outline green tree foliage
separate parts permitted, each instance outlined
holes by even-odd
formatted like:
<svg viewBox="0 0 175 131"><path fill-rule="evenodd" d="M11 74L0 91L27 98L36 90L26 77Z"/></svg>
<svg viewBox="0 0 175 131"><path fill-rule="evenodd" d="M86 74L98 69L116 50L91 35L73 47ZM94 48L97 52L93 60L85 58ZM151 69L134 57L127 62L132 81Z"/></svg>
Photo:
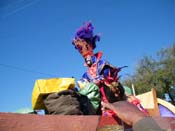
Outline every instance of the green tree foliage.
<svg viewBox="0 0 175 131"><path fill-rule="evenodd" d="M144 57L140 59L138 63L134 74L130 77L124 80L123 83L128 86L132 86L130 85L134 83L136 94L146 93L144 92L150 91L153 86L155 86L157 91L158 97L161 97L166 91L167 93L170 87L170 86L175 85L175 44L174 44L170 46L170 47L162 49L161 50L157 52L156 58L154 58L150 56L142 56Z"/></svg>

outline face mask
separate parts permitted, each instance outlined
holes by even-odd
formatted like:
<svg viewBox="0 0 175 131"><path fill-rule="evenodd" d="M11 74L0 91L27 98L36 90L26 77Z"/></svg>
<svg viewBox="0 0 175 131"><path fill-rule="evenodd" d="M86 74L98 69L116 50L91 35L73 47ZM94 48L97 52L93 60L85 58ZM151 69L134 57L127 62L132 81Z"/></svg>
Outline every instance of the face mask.
<svg viewBox="0 0 175 131"><path fill-rule="evenodd" d="M92 57L91 56L87 56L85 59L86 64L89 66L91 66L93 64L92 59Z"/></svg>

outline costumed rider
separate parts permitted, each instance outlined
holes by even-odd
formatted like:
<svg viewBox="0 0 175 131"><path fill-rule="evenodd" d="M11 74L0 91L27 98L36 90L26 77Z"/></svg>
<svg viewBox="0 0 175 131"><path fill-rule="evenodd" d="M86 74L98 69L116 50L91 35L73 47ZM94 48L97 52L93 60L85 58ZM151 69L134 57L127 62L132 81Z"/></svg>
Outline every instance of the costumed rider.
<svg viewBox="0 0 175 131"><path fill-rule="evenodd" d="M72 43L82 56L83 57L85 62L85 66L87 67L87 71L84 73L82 77L78 83L80 87L80 94L82 91L85 95L89 94L88 90L90 90L92 85L96 86L99 88L94 90L99 91L100 97L102 98L98 99L96 96L96 109L97 111L100 107L100 100L101 99L104 102L108 102L112 103L121 100L125 100L124 89L118 80L119 79L118 74L118 73L121 69L122 68L117 68L112 65L107 61L101 59L102 55L102 52L93 53L95 52L93 52L96 47L96 42L101 40L99 35L94 35L94 31L93 33L94 28L91 22L87 22L76 31L75 36ZM102 113L104 115L108 115L113 116L111 115L116 114L109 110ZM92 99L88 97L90 100L94 100L92 97ZM85 94L84 90L86 90ZM88 85L91 84L91 86ZM98 94L98 92L95 93Z"/></svg>

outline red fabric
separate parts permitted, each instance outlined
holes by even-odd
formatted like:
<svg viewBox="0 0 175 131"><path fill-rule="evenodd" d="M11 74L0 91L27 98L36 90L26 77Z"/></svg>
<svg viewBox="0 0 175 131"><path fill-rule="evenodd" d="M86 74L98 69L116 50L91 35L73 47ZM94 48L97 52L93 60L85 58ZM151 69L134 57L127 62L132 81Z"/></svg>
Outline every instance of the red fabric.
<svg viewBox="0 0 175 131"><path fill-rule="evenodd" d="M116 113L114 111L110 110L106 110L102 112L102 116L116 116ZM101 87L100 90L102 97L102 101L106 103L108 103L108 101L106 95L104 91L104 87Z"/></svg>
<svg viewBox="0 0 175 131"><path fill-rule="evenodd" d="M97 63L95 63L90 67L88 69L88 74L92 77L90 78L95 78L97 75L96 71L97 73Z"/></svg>
<svg viewBox="0 0 175 131"><path fill-rule="evenodd" d="M117 117L106 116L102 116L101 115L100 120L98 124L97 129L101 128L107 125L122 125L122 121Z"/></svg>
<svg viewBox="0 0 175 131"><path fill-rule="evenodd" d="M88 73L92 78L96 78L97 74L97 66L98 62L101 58L103 53L101 52L99 52L95 54L97 60L96 61L91 67L88 67ZM85 62L85 66L88 66L86 64Z"/></svg>
<svg viewBox="0 0 175 131"><path fill-rule="evenodd" d="M103 54L103 52L99 51L101 52L99 52L95 54L97 60L98 62L101 58ZM88 67L86 63L85 61L84 66L87 66ZM96 61L96 63L97 63L97 62Z"/></svg>
<svg viewBox="0 0 175 131"><path fill-rule="evenodd" d="M138 99L133 100L131 103L136 106L137 106L139 110L143 112L145 115L149 115L148 111L142 107L141 103L140 105L140 100Z"/></svg>

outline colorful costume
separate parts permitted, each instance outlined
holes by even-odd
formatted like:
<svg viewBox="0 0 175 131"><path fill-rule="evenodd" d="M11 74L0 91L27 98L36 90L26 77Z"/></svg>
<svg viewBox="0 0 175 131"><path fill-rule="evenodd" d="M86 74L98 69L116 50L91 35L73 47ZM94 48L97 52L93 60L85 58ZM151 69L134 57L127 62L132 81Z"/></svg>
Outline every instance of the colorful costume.
<svg viewBox="0 0 175 131"><path fill-rule="evenodd" d="M98 35L94 35L93 33L93 29L94 29L91 23L90 22L79 28L75 35L75 37L73 41L73 44L75 47L84 58L85 60L85 65L86 65L88 69L87 72L84 73L81 80L79 80L83 82L87 81L91 83L95 83L99 87L102 101L107 102L115 102L119 100L122 100L124 96L124 90L120 83L118 82L119 76L118 78L118 73L121 69L122 68L117 68L113 66L106 61L101 59L102 55L102 52L99 52L95 54L93 52L96 46L96 44L95 42L100 40L100 38Z"/></svg>
<svg viewBox="0 0 175 131"><path fill-rule="evenodd" d="M118 72L123 68L117 68L113 66L106 61L101 59L102 55L102 52L99 52L95 54L94 55L93 51L96 47L96 42L100 40L100 36L98 35L94 35L93 33L93 29L94 29L91 23L89 22L83 26L78 29L76 33L72 43L79 52L83 57L85 61L85 66L87 66L87 72L84 73L80 81L83 82L95 83L99 88L101 96L101 100L104 102L108 102L112 103L121 100L126 100L126 98L123 87L118 80L119 79L118 74ZM135 100L130 102L132 103L138 107L142 112L146 113L144 109L142 107L139 101L138 100L136 104L136 100L134 99ZM110 111L103 112L103 115L110 115L112 116L116 114L114 112L109 110ZM96 103L100 102L98 100L94 102ZM96 90L94 89L94 91L98 91ZM86 87L87 86L83 87L86 88ZM85 93L88 94L90 93ZM95 98L91 99L92 100Z"/></svg>

